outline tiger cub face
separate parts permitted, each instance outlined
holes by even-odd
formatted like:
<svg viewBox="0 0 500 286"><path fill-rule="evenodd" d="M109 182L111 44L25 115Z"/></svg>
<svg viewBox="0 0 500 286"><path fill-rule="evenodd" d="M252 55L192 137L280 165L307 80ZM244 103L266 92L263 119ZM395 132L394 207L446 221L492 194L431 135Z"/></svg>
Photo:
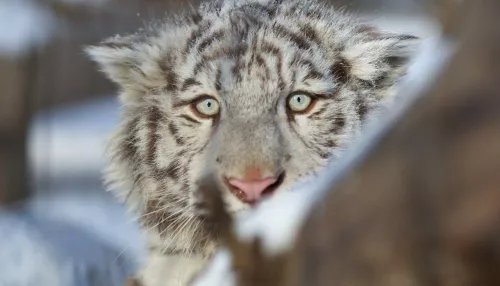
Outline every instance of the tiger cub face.
<svg viewBox="0 0 500 286"><path fill-rule="evenodd" d="M196 184L209 166L223 187L223 197L230 211L236 212L249 208L264 198L285 190L300 178L319 170L330 160L334 160L359 134L368 115L393 96L395 83L405 73L408 60L416 43L416 37L386 34L332 8L310 0L272 1L242 0L238 1L219 1L203 5L188 17L161 25L146 33L113 38L87 50L109 78L119 85L121 102L124 109L121 123L110 143L110 164L106 177L121 198L127 198L137 211L144 213L143 222L175 248L189 250L195 245L206 245L210 239L200 228L203 222L196 210Z"/></svg>

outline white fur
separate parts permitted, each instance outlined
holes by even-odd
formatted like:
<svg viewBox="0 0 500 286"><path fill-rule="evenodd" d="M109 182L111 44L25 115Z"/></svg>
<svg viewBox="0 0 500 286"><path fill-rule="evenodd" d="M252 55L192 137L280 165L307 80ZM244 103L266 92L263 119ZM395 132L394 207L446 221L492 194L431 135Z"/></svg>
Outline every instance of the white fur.
<svg viewBox="0 0 500 286"><path fill-rule="evenodd" d="M167 256L155 253L151 253L146 265L138 275L141 282L148 286L183 286L192 280L192 277L203 269L207 264L207 260L201 257L191 256L192 257L180 256Z"/></svg>

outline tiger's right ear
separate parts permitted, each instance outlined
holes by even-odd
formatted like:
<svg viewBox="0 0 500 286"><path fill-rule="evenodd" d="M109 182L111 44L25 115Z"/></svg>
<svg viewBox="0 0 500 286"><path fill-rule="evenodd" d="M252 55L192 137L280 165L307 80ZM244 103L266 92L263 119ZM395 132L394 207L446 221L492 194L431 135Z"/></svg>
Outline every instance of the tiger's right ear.
<svg viewBox="0 0 500 286"><path fill-rule="evenodd" d="M137 35L123 37L117 36L106 40L95 46L86 47L85 52L90 56L93 61L97 62L102 72L104 72L109 79L116 83L124 90L143 92L160 87L165 84L160 65L161 54L161 48L147 41L142 37Z"/></svg>

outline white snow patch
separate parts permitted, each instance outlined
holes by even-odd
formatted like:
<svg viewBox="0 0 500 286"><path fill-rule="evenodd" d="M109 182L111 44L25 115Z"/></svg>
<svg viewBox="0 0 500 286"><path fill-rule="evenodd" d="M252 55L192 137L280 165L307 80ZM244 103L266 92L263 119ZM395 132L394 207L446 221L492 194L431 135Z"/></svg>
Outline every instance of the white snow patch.
<svg viewBox="0 0 500 286"><path fill-rule="evenodd" d="M43 285L62 286L63 279L58 269L59 265L55 259L51 246L42 237L30 224L15 216L12 216L7 213L0 210L0 229L2 234L0 236L0 285L9 285L13 286L30 285Z"/></svg>
<svg viewBox="0 0 500 286"><path fill-rule="evenodd" d="M68 193L68 194L47 195L35 197L30 203L30 207L34 214L39 218L44 218L50 221L62 222L76 227L94 235L109 244L120 250L120 256L128 257L138 261L144 261L146 254L146 239L140 230L138 225L127 215L124 207L107 198L102 195L90 195L85 193L81 194Z"/></svg>

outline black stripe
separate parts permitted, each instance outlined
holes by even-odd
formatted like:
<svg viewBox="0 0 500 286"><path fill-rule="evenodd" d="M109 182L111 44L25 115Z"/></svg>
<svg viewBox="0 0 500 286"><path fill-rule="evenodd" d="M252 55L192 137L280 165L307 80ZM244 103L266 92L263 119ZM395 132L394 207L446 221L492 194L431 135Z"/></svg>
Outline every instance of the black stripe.
<svg viewBox="0 0 500 286"><path fill-rule="evenodd" d="M271 71L267 63L262 57L262 55L258 54L256 57L256 63L257 63L259 67L264 68L265 72L265 75L266 79L269 79L271 75Z"/></svg>
<svg viewBox="0 0 500 286"><path fill-rule="evenodd" d="M368 111L368 108L365 101L363 99L359 98L356 101L356 110L358 114L360 120L363 121L364 121L365 118Z"/></svg>
<svg viewBox="0 0 500 286"><path fill-rule="evenodd" d="M180 158L182 158L185 154L186 156L187 151L186 149L182 149L182 150L177 153L176 153L175 157Z"/></svg>
<svg viewBox="0 0 500 286"><path fill-rule="evenodd" d="M247 16L252 16L252 18L255 18L251 15L258 15L263 16L264 13L269 17L273 16L275 12L277 7L275 6L264 5L257 3L250 3L241 7L240 9L245 10Z"/></svg>
<svg viewBox="0 0 500 286"><path fill-rule="evenodd" d="M249 61L248 66L249 68L247 70L248 75L250 75L250 71L251 71L250 67L252 66L254 61L257 54L257 47L258 41L255 37L253 40L251 52L251 57Z"/></svg>
<svg viewBox="0 0 500 286"><path fill-rule="evenodd" d="M316 153L322 158L324 159L328 159L330 156L331 155L329 151L318 150Z"/></svg>
<svg viewBox="0 0 500 286"><path fill-rule="evenodd" d="M350 77L350 73L351 67L350 63L346 60L342 58L339 59L339 60L330 67L330 74L339 82L343 84L347 83Z"/></svg>
<svg viewBox="0 0 500 286"><path fill-rule="evenodd" d="M179 115L178 117L188 121L192 123L199 124L200 124L202 123L194 119L187 115L183 114Z"/></svg>
<svg viewBox="0 0 500 286"><path fill-rule="evenodd" d="M218 30L210 35L199 44L198 49L197 49L199 53L201 53L209 47L210 45L219 40L224 36L224 30Z"/></svg>
<svg viewBox="0 0 500 286"><path fill-rule="evenodd" d="M308 118L313 119L319 119L322 114L326 111L327 111L329 106L326 104L324 104L320 109L309 115L308 114Z"/></svg>
<svg viewBox="0 0 500 286"><path fill-rule="evenodd" d="M304 78L303 79L304 81L310 79L320 79L324 78L324 74L319 71L318 70L312 61L309 60L299 59L299 64L307 67L308 68L308 72Z"/></svg>
<svg viewBox="0 0 500 286"><path fill-rule="evenodd" d="M236 61L235 64L232 69L233 75L236 81L241 81L242 77L242 72L245 67L245 65L242 55L235 60Z"/></svg>
<svg viewBox="0 0 500 286"><path fill-rule="evenodd" d="M208 22L203 23L199 23L201 24L194 30L192 32L189 38L187 39L185 48L184 49L183 53L186 58L190 51L193 47L194 47L198 39L203 36L206 32L206 31L210 29L212 25L212 23L207 21Z"/></svg>
<svg viewBox="0 0 500 286"><path fill-rule="evenodd" d="M317 45L321 45L322 42L315 28L313 28L310 24L306 23L304 23L299 26L303 34L312 42L316 43Z"/></svg>
<svg viewBox="0 0 500 286"><path fill-rule="evenodd" d="M281 90L285 90L285 86L284 77L282 72L283 66L283 57L281 49L275 46L271 43L266 41L263 41L261 45L262 52L267 53L274 55L277 59L276 63L276 67L278 74L278 86Z"/></svg>
<svg viewBox="0 0 500 286"><path fill-rule="evenodd" d="M125 131L127 135L125 139L121 142L121 152L116 155L113 159L122 160L127 160L132 162L131 167L132 165L135 171L139 166L137 161L139 160L139 149L138 147L139 139L137 136L137 127L139 123L139 118L135 118L130 122L128 124Z"/></svg>
<svg viewBox="0 0 500 286"><path fill-rule="evenodd" d="M332 117L327 119L327 121L331 123L330 129L329 132L332 133L337 134L344 128L345 124L345 117L341 112L337 113Z"/></svg>
<svg viewBox="0 0 500 286"><path fill-rule="evenodd" d="M192 86L201 86L201 84L200 82L193 78L189 78L184 81L184 82L181 89L183 91L185 91Z"/></svg>
<svg viewBox="0 0 500 286"><path fill-rule="evenodd" d="M181 165L179 160L177 159L176 159L172 161L166 169L162 170L165 174L168 177L176 181L181 177Z"/></svg>
<svg viewBox="0 0 500 286"><path fill-rule="evenodd" d="M136 143L138 143L138 139L136 135L137 133L137 129L139 122L139 118L134 119L128 123L126 130L127 136L123 143L124 143L123 148L124 146L124 155L123 153L124 158L130 158L134 157L137 153L137 148Z"/></svg>
<svg viewBox="0 0 500 286"><path fill-rule="evenodd" d="M276 68L278 72L278 86L280 90L284 90L285 89L285 85L284 78L282 73L283 59L282 53L280 53L279 52L278 57L276 64Z"/></svg>
<svg viewBox="0 0 500 286"><path fill-rule="evenodd" d="M244 56L248 49L248 45L244 44L239 44L241 45L236 46L236 48L232 50L230 54L235 59L236 63L232 70L238 71L234 74L236 75L236 79L237 81L241 80L243 69L247 68Z"/></svg>
<svg viewBox="0 0 500 286"><path fill-rule="evenodd" d="M222 73L221 69L221 65L218 65L215 80L215 88L218 92L221 91L222 87L221 78L221 73Z"/></svg>
<svg viewBox="0 0 500 286"><path fill-rule="evenodd" d="M177 108L182 107L188 105L189 105L194 101L192 100L182 100L174 99L173 106L173 108Z"/></svg>
<svg viewBox="0 0 500 286"><path fill-rule="evenodd" d="M167 55L160 63L160 67L165 75L164 76L167 83L166 88L169 91L175 91L177 88L179 78L175 71L173 67L174 62L174 58L170 55Z"/></svg>
<svg viewBox="0 0 500 286"><path fill-rule="evenodd" d="M198 11L193 11L190 15L190 19L194 24L198 24L202 21L203 17L201 13Z"/></svg>
<svg viewBox="0 0 500 286"><path fill-rule="evenodd" d="M178 127L173 124L173 122L170 122L168 126L169 130L171 134L174 138L175 140L177 145L183 145L185 142L185 140L180 136Z"/></svg>
<svg viewBox="0 0 500 286"><path fill-rule="evenodd" d="M237 61L236 63L240 69L245 66L242 60L243 56L246 52L249 47L245 44L240 44L235 47L231 49L227 48L228 47L218 49L211 53L202 55L201 59L196 63L193 69L192 74L196 77L203 69L208 67L209 63L226 57L234 57Z"/></svg>
<svg viewBox="0 0 500 286"><path fill-rule="evenodd" d="M310 79L321 79L325 76L323 74L315 70L311 70L311 68L309 71L303 79L304 81Z"/></svg>
<svg viewBox="0 0 500 286"><path fill-rule="evenodd" d="M281 52L281 51L278 47L267 41L263 41L261 45L261 48L262 52L267 53L278 56Z"/></svg>
<svg viewBox="0 0 500 286"><path fill-rule="evenodd" d="M289 30L285 27L276 23L272 27L277 36L284 37L294 42L298 47L299 48L304 50L308 50L311 46L307 39L301 35L295 33Z"/></svg>
<svg viewBox="0 0 500 286"><path fill-rule="evenodd" d="M194 67L192 73L195 77L205 68L207 68L209 63L215 60L217 60L223 57L227 57L231 52L232 51L222 48L224 49L218 49L212 53L208 54L204 54Z"/></svg>
<svg viewBox="0 0 500 286"><path fill-rule="evenodd" d="M322 145L328 148L338 147L338 143L337 141L332 139L329 139L323 144Z"/></svg>
<svg viewBox="0 0 500 286"><path fill-rule="evenodd" d="M200 73L204 66L205 68L207 63L206 61L200 61L198 62L197 62L193 69L192 74L194 74L194 76L196 76Z"/></svg>
<svg viewBox="0 0 500 286"><path fill-rule="evenodd" d="M157 151L157 145L159 138L158 130L158 125L162 118L163 117L160 111L157 107L151 107L149 111L148 120L148 124L147 122L149 132L148 135L148 152L147 157L148 163L155 165L155 158Z"/></svg>

